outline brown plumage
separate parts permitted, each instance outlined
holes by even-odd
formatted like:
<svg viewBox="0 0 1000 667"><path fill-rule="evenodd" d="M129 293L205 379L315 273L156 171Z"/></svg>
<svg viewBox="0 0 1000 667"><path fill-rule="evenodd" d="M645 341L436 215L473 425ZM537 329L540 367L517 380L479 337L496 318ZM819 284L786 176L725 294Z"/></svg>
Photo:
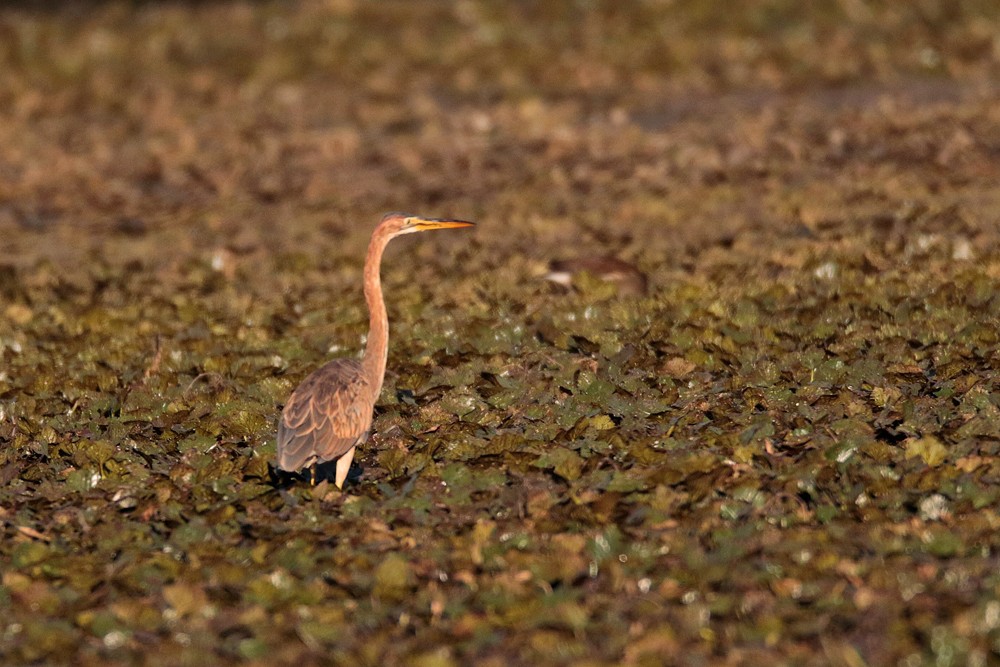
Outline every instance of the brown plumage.
<svg viewBox="0 0 1000 667"><path fill-rule="evenodd" d="M295 391L285 407L278 431L279 453L279 466L286 470L298 470L309 466L318 461L331 461L344 455L354 446L364 443L369 433L375 398L360 361L349 359L336 359L326 364L308 377Z"/></svg>
<svg viewBox="0 0 1000 667"><path fill-rule="evenodd" d="M363 359L336 359L325 364L306 378L295 390L284 408L278 430L277 441L278 466L285 471L295 471L329 461L337 460L335 482L341 489L357 447L366 441L371 428L373 408L381 390L387 358L388 323L381 287L379 269L384 248L392 238L406 233L472 226L472 222L426 218L398 213L392 213L385 216L373 232L366 257L364 272L364 291L370 318L370 331Z"/></svg>

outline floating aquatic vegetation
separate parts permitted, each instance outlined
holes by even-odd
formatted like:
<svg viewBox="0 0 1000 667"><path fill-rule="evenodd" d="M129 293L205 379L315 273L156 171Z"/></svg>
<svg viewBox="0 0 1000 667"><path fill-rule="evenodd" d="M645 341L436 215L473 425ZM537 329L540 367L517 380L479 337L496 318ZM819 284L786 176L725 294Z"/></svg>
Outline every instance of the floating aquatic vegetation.
<svg viewBox="0 0 1000 667"><path fill-rule="evenodd" d="M984 2L830 4L738 3L723 16L698 0L665 3L313 3L246 7L222 3L97 5L81 16L67 7L4 7L0 91L0 478L0 651L12 663L289 664L660 664L667 655L707 664L989 664L996 659L1000 396L997 98L996 8ZM393 340L371 445L348 489L278 477L272 468L280 402L319 360L362 350L367 320L357 287L369 219L398 207L481 220L476 237L394 249L384 271ZM625 257L649 282L629 297L583 270L565 292L538 281L552 260L589 255Z"/></svg>

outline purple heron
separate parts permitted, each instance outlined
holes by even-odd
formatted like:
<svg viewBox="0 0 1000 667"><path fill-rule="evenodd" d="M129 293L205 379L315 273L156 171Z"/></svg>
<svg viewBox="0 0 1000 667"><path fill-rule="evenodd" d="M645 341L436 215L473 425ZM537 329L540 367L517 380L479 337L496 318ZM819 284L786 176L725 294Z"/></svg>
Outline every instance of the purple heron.
<svg viewBox="0 0 1000 667"><path fill-rule="evenodd" d="M283 410L277 434L277 458L279 468L292 473L311 466L314 480L316 464L337 460L335 481L338 488L342 488L358 445L366 441L371 428L374 406L382 387L387 360L388 322L380 281L380 263L386 244L395 237L410 233L473 226L472 222L421 217L400 213L391 213L384 216L373 232L367 252L364 268L364 293L369 313L370 329L364 353L360 360L341 358L330 361L311 374L295 389Z"/></svg>

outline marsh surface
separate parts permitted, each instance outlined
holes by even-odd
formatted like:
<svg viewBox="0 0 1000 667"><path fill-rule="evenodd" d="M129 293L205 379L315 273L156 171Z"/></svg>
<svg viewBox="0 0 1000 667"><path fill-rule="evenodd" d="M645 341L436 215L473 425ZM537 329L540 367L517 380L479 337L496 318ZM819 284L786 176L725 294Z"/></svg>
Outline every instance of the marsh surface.
<svg viewBox="0 0 1000 667"><path fill-rule="evenodd" d="M0 10L0 554L0 655L9 664L389 664L625 664L984 665L1000 659L1000 321L1000 13L995 2L734 2L723 17L705 0L631 3L330 2L70 3L45 12L29 2ZM369 232L385 210L479 220L475 233L401 238L388 250L383 271L391 328L389 370L360 481L342 494L328 484L276 486L269 470L279 409L295 385L329 356L357 353L367 327L359 273ZM570 291L541 280L549 261L610 254L631 263L648 276L648 295L618 298L614 287L582 273Z"/></svg>

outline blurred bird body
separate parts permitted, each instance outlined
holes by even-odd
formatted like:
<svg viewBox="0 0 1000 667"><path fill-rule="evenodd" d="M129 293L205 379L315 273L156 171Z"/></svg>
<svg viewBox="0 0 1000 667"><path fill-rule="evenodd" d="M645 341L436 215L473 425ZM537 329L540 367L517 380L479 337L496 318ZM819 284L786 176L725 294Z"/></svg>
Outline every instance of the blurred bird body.
<svg viewBox="0 0 1000 667"><path fill-rule="evenodd" d="M330 461L337 460L335 482L341 489L357 447L366 441L371 428L374 407L381 390L387 361L388 341L388 322L380 282L380 267L383 251L391 239L406 233L472 226L472 222L426 218L397 213L385 215L373 232L366 257L364 272L364 292L369 311L370 331L362 359L334 359L308 376L295 390L284 407L277 434L277 456L279 469L296 471Z"/></svg>

